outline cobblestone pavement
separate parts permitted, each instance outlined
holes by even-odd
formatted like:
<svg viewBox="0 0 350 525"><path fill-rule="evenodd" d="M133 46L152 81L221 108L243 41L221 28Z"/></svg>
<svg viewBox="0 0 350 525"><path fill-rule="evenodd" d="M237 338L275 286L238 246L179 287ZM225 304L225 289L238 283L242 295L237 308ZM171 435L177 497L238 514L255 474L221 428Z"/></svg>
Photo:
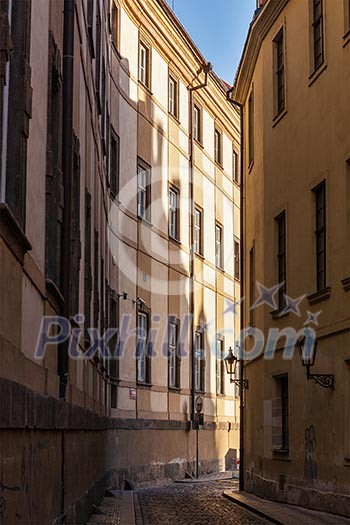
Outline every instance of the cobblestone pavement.
<svg viewBox="0 0 350 525"><path fill-rule="evenodd" d="M99 514L93 514L90 519L88 525L104 525L102 524L111 525L119 525L121 516L121 504L122 498L120 494L117 494L113 497L106 497L103 501L99 508Z"/></svg>
<svg viewBox="0 0 350 525"><path fill-rule="evenodd" d="M137 512L137 525L256 525L266 525L268 522L226 500L222 495L223 491L237 489L237 481L216 481L198 484L173 484L163 487L140 489L136 491L139 502L139 508Z"/></svg>

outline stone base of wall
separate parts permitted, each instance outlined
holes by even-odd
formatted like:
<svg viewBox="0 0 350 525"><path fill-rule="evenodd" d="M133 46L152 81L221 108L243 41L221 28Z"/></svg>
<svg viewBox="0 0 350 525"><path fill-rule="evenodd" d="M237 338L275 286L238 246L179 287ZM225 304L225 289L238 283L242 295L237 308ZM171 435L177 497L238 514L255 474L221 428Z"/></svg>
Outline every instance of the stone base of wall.
<svg viewBox="0 0 350 525"><path fill-rule="evenodd" d="M328 492L311 488L289 484L287 479L282 491L280 485L277 481L271 479L267 479L247 471L246 476L246 490L258 496L263 498L325 512L337 514L346 517L350 517L350 495Z"/></svg>

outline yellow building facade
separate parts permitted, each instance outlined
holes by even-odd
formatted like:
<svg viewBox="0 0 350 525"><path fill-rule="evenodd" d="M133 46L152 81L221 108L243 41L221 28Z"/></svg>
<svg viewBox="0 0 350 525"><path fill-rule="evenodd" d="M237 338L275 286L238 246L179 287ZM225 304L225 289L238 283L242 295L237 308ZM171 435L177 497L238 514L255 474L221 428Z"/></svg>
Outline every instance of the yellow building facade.
<svg viewBox="0 0 350 525"><path fill-rule="evenodd" d="M244 213L243 234L245 274L242 293L246 298L243 313L243 327L251 327L245 340L246 357L245 372L250 387L246 392L244 477L246 489L268 498L350 516L350 307L349 286L350 264L350 109L350 49L349 2L341 0L274 1L269 0L257 10L249 32L232 95L244 108ZM286 347L290 350L303 334L305 327L315 331L318 344L314 362L308 379L297 350L285 357L283 353ZM274 345L267 346L268 339L274 339Z"/></svg>

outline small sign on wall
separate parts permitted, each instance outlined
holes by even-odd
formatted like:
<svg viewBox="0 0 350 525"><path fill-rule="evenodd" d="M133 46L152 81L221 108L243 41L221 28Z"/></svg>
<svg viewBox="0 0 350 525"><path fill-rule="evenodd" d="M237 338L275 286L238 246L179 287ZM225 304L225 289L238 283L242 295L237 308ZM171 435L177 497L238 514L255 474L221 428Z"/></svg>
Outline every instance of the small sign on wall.
<svg viewBox="0 0 350 525"><path fill-rule="evenodd" d="M136 400L137 396L137 392L136 388L129 388L129 399L132 400Z"/></svg>

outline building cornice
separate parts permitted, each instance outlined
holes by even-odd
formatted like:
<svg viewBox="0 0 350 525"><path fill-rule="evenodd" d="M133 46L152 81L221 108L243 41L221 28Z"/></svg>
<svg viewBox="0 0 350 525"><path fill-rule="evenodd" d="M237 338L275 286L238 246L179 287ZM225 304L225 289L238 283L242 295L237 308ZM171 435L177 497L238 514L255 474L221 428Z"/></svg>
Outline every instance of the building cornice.
<svg viewBox="0 0 350 525"><path fill-rule="evenodd" d="M233 97L239 104L244 104L247 97L262 43L274 23L285 7L289 0L269 0L251 23L240 63L237 72L234 84Z"/></svg>

